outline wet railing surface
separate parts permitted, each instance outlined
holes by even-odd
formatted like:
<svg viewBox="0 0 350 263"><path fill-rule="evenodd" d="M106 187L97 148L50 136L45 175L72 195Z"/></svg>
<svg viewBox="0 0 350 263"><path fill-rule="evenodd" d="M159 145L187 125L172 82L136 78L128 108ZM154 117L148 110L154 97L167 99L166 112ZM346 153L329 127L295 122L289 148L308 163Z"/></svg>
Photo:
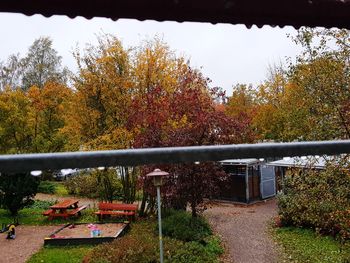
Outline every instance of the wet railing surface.
<svg viewBox="0 0 350 263"><path fill-rule="evenodd" d="M350 153L350 140L339 140L335 141L322 141L302 142L280 143L269 143L247 144L225 145L200 146L182 147L154 148L102 151L78 152L46 153L32 154L0 155L0 172L18 172L38 170L53 170L67 168L86 168L103 166L108 167L123 165L124 166L133 166L149 164L181 163L203 161L218 161L226 159L255 158L304 156L309 155L335 155L339 154Z"/></svg>

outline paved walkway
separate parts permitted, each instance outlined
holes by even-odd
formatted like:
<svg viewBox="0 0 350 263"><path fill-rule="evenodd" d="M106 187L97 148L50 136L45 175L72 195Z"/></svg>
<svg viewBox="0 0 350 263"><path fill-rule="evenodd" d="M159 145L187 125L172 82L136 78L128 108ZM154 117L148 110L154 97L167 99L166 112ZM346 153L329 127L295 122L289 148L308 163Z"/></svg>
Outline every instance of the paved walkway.
<svg viewBox="0 0 350 263"><path fill-rule="evenodd" d="M204 213L214 229L222 238L228 251L229 252L224 261L238 263L271 263L278 262L278 255L276 245L271 239L268 232L268 224L272 217L276 215L276 204L275 200L269 200L269 201L249 206L244 206L225 203L216 203Z"/></svg>
<svg viewBox="0 0 350 263"><path fill-rule="evenodd" d="M59 226L23 226L19 225L21 226L16 227L16 239L12 240L6 240L6 233L0 234L0 263L23 263L27 261L31 256L31 255L35 253L42 247L44 242L44 238L48 236L53 232L59 228Z"/></svg>

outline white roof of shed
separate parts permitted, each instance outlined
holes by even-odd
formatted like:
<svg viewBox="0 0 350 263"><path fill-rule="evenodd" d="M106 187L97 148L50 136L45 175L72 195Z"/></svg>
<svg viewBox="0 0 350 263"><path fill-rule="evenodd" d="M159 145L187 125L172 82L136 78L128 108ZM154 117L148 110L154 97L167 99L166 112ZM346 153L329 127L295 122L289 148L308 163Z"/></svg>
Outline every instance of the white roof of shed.
<svg viewBox="0 0 350 263"><path fill-rule="evenodd" d="M329 161L335 158L328 156L305 156L301 157L286 157L280 160L274 161L267 164L271 166L288 167L309 168L324 169L328 161Z"/></svg>
<svg viewBox="0 0 350 263"><path fill-rule="evenodd" d="M259 159L255 159L251 158L249 159L229 159L220 161L221 164L228 165L246 165L259 163Z"/></svg>

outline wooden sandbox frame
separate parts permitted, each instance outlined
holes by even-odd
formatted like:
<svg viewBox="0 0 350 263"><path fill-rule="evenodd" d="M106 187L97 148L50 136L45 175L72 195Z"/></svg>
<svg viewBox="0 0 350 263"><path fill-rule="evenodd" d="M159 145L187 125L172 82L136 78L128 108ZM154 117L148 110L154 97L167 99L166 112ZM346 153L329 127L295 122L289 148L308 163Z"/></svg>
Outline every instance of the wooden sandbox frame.
<svg viewBox="0 0 350 263"><path fill-rule="evenodd" d="M65 229L70 227L72 225L89 225L86 223L78 223L72 224L70 223L63 226L49 235L49 237L44 238L44 246L50 245L51 246L61 246L74 245L72 246L79 245L95 245L107 242L111 242L118 238L123 236L128 231L129 227L129 222L125 222L123 223L119 223L117 224L122 224L122 227L118 229L118 231L112 236L90 237L53 237L58 234L59 234L59 232ZM94 225L102 225L107 223L94 223Z"/></svg>

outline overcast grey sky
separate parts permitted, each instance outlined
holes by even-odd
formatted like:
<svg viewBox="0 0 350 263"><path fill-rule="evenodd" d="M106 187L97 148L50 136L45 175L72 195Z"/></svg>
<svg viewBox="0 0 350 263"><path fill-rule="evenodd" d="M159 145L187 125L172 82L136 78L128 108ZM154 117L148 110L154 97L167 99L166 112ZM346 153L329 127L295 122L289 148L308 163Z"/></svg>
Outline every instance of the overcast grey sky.
<svg viewBox="0 0 350 263"><path fill-rule="evenodd" d="M174 50L179 54L189 58L192 66L197 68L201 67L204 75L212 80L212 85L219 86L227 90L227 94L231 95L232 85L239 83L251 83L256 86L265 79L268 66L285 62L286 57L295 57L301 50L287 36L287 34L295 34L296 30L290 27L286 27L282 29L265 26L261 29L255 27L248 29L243 25L236 25L220 24L214 25L207 23L190 23L143 21L121 19L117 21L101 18L96 18L89 20L80 17L73 19L63 16L55 16L48 18L38 15L29 17L19 14L0 13L0 60L6 60L10 54L17 53L24 55L35 39L41 36L48 36L52 38L54 47L63 59L63 64L67 66L72 70L76 70L76 64L72 55L72 50L78 45L81 49L88 43L96 43L95 35L101 32L110 33L120 38L125 46L136 46L143 40L152 38L156 35L160 36Z"/></svg>

